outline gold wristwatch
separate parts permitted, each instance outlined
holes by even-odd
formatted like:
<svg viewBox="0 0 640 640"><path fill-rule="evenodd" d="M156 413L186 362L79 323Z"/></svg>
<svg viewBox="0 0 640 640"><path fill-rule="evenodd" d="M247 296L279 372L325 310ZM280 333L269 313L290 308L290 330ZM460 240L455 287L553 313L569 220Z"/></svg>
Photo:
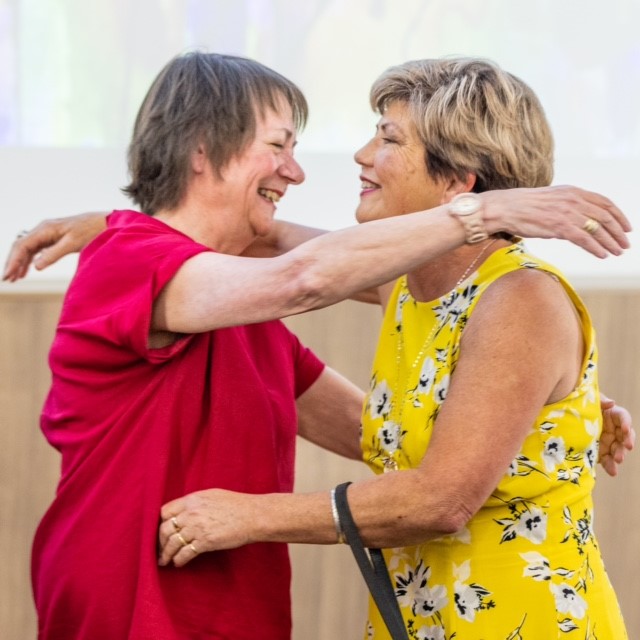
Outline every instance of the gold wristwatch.
<svg viewBox="0 0 640 640"><path fill-rule="evenodd" d="M464 228L466 237L466 243L472 244L477 243L488 238L488 234L485 227L482 215L482 200L477 194L469 192L456 195L450 202L448 211L450 215L454 216L460 221Z"/></svg>

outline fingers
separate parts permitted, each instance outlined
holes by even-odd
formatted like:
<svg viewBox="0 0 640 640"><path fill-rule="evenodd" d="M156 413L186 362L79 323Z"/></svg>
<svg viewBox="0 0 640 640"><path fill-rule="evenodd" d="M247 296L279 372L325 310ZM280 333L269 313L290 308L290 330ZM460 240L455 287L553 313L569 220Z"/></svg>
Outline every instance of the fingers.
<svg viewBox="0 0 640 640"><path fill-rule="evenodd" d="M64 218L46 220L40 223L30 231L19 234L11 248L5 264L3 279L9 281L15 281L25 276L32 262L39 269L43 269L58 261L62 256L79 251L102 231L106 225L106 219L105 214L98 212L90 212Z"/></svg>
<svg viewBox="0 0 640 640"><path fill-rule="evenodd" d="M604 454L600 459L600 463L603 468L608 475L612 477L617 476L618 470L618 465L614 459L608 454Z"/></svg>
<svg viewBox="0 0 640 640"><path fill-rule="evenodd" d="M613 399L609 398L606 396L601 392L600 393L600 399L601 407L602 411L611 408L615 405L615 401Z"/></svg>
<svg viewBox="0 0 640 640"><path fill-rule="evenodd" d="M632 229L630 222L622 212L611 200L597 193L565 186L560 186L556 189L568 190L567 196L574 199L573 207L578 216L575 221L581 228L574 231L575 236L567 238L599 257L603 258L609 255L621 255L630 245L627 235Z"/></svg>
<svg viewBox="0 0 640 640"><path fill-rule="evenodd" d="M172 516L168 519L163 521L160 526L159 535L160 547L159 566L166 566L172 563L177 567L183 566L196 557L200 551L194 538L189 532L189 528L180 526L177 516Z"/></svg>
<svg viewBox="0 0 640 640"><path fill-rule="evenodd" d="M489 232L505 231L525 237L558 238L567 240L601 258L611 255L619 255L630 246L627 233L632 229L628 219L610 200L599 194L570 186L561 185L535 189L511 189L482 193L486 206L483 216Z"/></svg>
<svg viewBox="0 0 640 640"><path fill-rule="evenodd" d="M60 220L52 219L38 224L34 229L19 233L12 245L6 261L2 280L13 282L26 276L28 270L34 259L44 250L58 241L62 235ZM46 257L43 262L39 262L39 268L53 264L63 253L54 251L51 255Z"/></svg>

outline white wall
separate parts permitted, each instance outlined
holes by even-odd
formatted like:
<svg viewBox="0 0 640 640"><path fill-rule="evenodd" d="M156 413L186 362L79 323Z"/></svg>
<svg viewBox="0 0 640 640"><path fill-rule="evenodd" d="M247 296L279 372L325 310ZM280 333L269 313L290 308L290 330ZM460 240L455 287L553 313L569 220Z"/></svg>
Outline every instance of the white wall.
<svg viewBox="0 0 640 640"><path fill-rule="evenodd" d="M597 190L611 197L640 228L636 202L640 164L640 42L635 25L640 24L640 3L635 0L574 0L525 2L521 0L329 0L175 0L171 2L112 0L0 0L0 176L4 208L0 213L0 257L5 255L16 233L42 219L87 210L126 207L128 203L118 189L126 182L125 149L136 108L153 76L171 56L193 46L253 56L298 81L310 100L311 120L301 138L299 156L307 171L307 183L290 191L279 207L282 218L334 229L351 224L359 185L352 153L373 131L375 119L368 109L367 92L372 81L385 67L412 58L459 54L490 57L531 84L545 105L557 142L556 183L571 183ZM614 279L618 284L640 280L640 261L637 247L623 257L601 261L562 242L532 242L532 248L584 283ZM73 258L31 278L34 283L67 279L74 270Z"/></svg>

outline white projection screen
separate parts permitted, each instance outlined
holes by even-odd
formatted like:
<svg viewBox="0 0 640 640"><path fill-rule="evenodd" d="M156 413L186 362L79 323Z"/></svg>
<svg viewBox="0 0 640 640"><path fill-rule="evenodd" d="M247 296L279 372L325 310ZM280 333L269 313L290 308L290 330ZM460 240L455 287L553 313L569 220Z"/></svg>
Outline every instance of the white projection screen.
<svg viewBox="0 0 640 640"><path fill-rule="evenodd" d="M358 171L351 155L372 133L376 121L368 106L368 86L385 67L410 59L448 55L469 55L491 58L529 83L541 98L556 137L556 184L571 183L606 194L639 226L637 211L640 161L640 4L637 0L483 0L134 0L0 0L0 165L3 205L0 215L0 255L3 260L16 233L44 218L91 210L107 210L129 206L119 189L126 181L126 147L137 108L154 75L175 54L195 48L251 56L294 79L306 93L312 110L309 125L300 137L298 155L307 173L306 183L291 190L279 205L279 216L301 223L333 229L353 224L352 214L359 190ZM635 246L622 257L602 261L561 241L532 241L531 249L560 266L575 281L627 285L640 279L640 262ZM46 272L30 274L30 283L65 282L73 273L76 258L70 257Z"/></svg>

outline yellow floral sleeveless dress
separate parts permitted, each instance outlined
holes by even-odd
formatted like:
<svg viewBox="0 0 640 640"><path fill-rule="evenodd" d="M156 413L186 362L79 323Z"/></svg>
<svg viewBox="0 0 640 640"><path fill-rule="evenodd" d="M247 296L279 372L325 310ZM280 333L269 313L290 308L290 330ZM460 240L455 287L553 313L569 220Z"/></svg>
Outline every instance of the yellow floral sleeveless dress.
<svg viewBox="0 0 640 640"><path fill-rule="evenodd" d="M593 530L592 495L601 423L596 371L597 356L591 320L581 300L556 269L525 253L522 243L496 250L471 276L445 296L431 302L418 302L411 296L404 277L397 282L384 319L363 416L362 448L364 460L378 473L418 467L428 447L433 426L455 369L463 328L484 290L500 276L518 269L542 269L560 280L577 309L587 347L579 384L565 399L544 407L518 453L490 498L461 532L413 547L385 550L390 576L411 638L429 640L625 640L627 636L618 603L606 574ZM390 637L374 604L370 602L366 638L382 640ZM433 338L422 354L424 342L433 331Z"/></svg>

